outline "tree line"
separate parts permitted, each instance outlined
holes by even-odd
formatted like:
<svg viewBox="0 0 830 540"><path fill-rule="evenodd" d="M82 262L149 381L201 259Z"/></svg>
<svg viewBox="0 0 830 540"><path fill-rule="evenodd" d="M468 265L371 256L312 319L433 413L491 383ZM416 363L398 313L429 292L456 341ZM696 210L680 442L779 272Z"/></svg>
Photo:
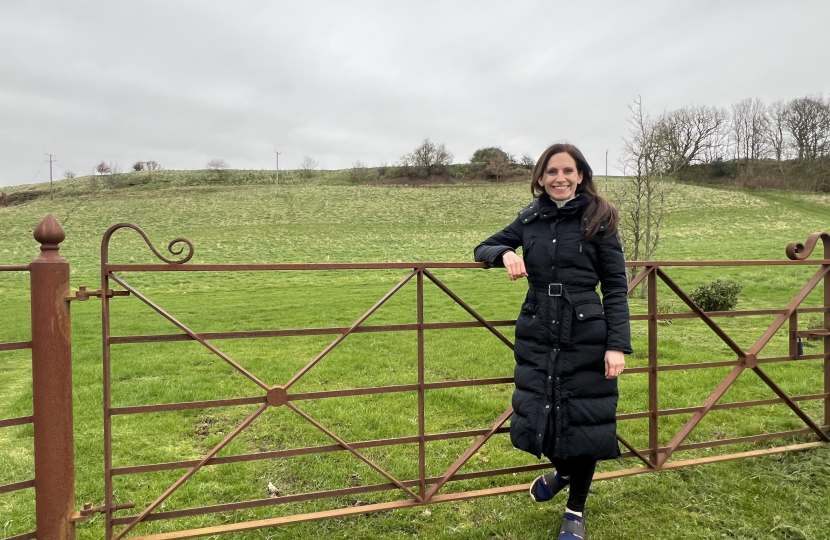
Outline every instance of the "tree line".
<svg viewBox="0 0 830 540"><path fill-rule="evenodd" d="M757 163L764 161L777 163L781 171L785 162L801 164L817 163L830 153L830 100L818 95L808 96L766 104L758 98L748 98L732 105L729 109L703 105L697 106L692 105L650 116L643 110L642 101L638 98L629 108L637 136L633 140L630 134L625 139L625 151L630 154L632 142L636 142L645 153L644 158L652 162L651 166L661 168L664 175L679 173L695 165L714 165L729 161L739 162L742 166L741 173L753 176ZM622 165L630 167L631 161L625 157Z"/></svg>

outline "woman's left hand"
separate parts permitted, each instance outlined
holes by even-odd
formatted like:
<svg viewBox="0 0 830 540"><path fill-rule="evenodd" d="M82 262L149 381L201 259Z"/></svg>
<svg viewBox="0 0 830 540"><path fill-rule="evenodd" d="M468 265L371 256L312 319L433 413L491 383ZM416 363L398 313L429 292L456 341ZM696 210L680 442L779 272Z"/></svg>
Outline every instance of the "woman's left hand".
<svg viewBox="0 0 830 540"><path fill-rule="evenodd" d="M613 379L623 372L625 363L625 359L622 351L614 350L607 350L605 354L605 373L606 379Z"/></svg>

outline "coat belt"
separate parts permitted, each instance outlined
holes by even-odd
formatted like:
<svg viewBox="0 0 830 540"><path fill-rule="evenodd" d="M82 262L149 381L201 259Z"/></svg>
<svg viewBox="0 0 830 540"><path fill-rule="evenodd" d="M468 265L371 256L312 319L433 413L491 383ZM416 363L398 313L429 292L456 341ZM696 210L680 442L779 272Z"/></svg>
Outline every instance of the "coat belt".
<svg viewBox="0 0 830 540"><path fill-rule="evenodd" d="M563 302L559 333L559 340L562 345L566 345L570 344L572 322L573 316L573 304L570 295L585 292L595 292L595 288L572 286L566 286L560 283L539 284L529 283L529 288L531 291L544 293L551 297L560 298Z"/></svg>

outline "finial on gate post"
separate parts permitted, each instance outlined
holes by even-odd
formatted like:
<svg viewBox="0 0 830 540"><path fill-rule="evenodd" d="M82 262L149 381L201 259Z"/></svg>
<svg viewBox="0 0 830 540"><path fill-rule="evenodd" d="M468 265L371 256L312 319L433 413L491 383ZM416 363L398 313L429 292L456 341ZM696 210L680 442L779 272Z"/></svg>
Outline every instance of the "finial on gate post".
<svg viewBox="0 0 830 540"><path fill-rule="evenodd" d="M64 241L66 235L64 230L55 217L51 214L47 214L41 221L34 230L33 235L36 241L41 244L41 252L54 251L58 251L60 247L59 244Z"/></svg>

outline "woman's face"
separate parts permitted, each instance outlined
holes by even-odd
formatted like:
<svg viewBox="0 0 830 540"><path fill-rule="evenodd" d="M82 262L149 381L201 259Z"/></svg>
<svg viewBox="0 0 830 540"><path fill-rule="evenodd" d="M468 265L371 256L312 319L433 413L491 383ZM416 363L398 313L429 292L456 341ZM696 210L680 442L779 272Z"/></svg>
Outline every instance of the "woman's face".
<svg viewBox="0 0 830 540"><path fill-rule="evenodd" d="M551 199L558 200L568 200L575 197L577 186L583 181L583 175L577 171L577 167L575 161L568 152L560 152L551 156L548 161L543 175L539 182Z"/></svg>

